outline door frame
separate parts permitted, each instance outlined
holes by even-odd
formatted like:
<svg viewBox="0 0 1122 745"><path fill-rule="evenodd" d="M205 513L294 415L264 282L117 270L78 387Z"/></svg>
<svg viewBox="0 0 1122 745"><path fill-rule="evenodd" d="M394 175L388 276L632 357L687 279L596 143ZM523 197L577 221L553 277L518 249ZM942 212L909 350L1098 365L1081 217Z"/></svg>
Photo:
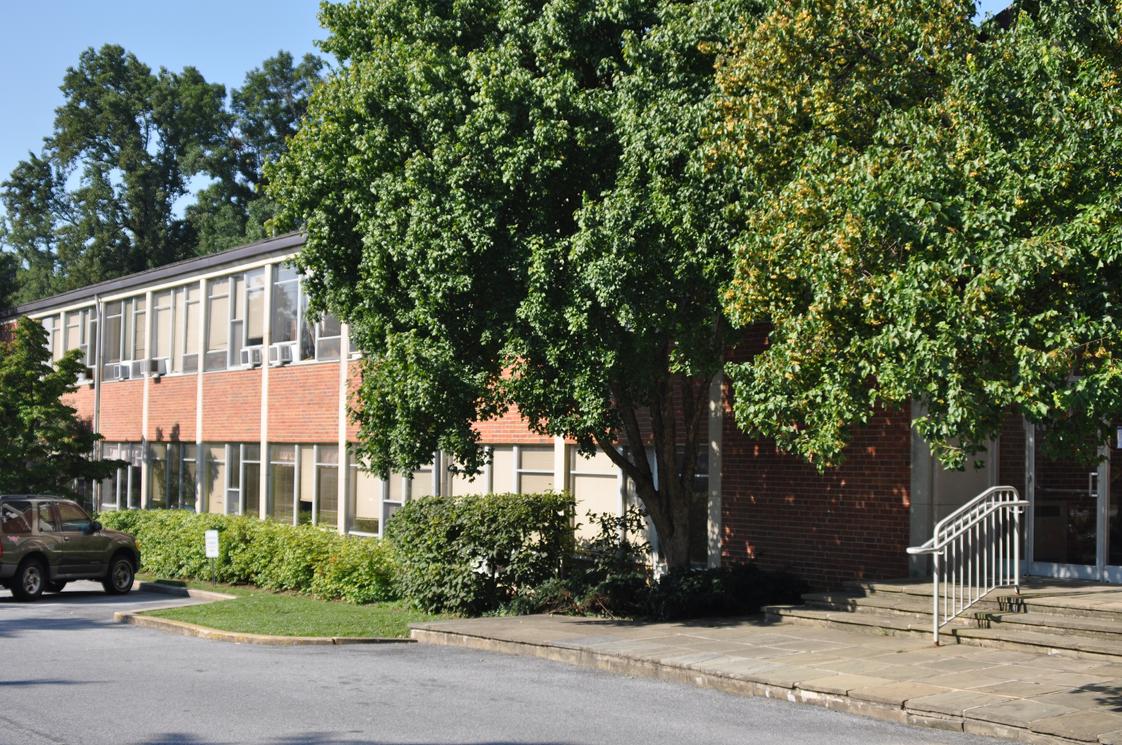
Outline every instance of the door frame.
<svg viewBox="0 0 1122 745"><path fill-rule="evenodd" d="M1110 491L1110 447L1107 442L1099 446L1099 460L1096 477L1096 563L1092 565L1039 562L1034 561L1035 532L1036 470L1035 458L1036 426L1025 419L1025 498L1030 502L1027 514L1022 571L1029 575L1122 584L1122 566L1108 565L1108 556Z"/></svg>

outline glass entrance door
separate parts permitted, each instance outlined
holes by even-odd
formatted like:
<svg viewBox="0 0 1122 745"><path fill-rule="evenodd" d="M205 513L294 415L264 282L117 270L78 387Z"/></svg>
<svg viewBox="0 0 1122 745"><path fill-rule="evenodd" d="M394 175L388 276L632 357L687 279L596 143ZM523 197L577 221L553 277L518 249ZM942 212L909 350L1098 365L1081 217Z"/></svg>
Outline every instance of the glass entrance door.
<svg viewBox="0 0 1122 745"><path fill-rule="evenodd" d="M1041 449L1042 433L1038 429L1030 446L1035 474L1032 502L1031 555L1030 573L1050 576L1080 579L1097 579L1101 578L1100 547L1100 507L1108 499L1105 478L1110 470L1107 465L1100 462L1048 456Z"/></svg>

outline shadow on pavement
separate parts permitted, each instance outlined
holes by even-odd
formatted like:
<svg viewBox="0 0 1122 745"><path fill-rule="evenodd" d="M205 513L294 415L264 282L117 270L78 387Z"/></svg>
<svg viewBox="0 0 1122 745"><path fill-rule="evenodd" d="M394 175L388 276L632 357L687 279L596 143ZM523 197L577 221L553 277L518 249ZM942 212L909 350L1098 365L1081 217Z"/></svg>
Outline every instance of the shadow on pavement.
<svg viewBox="0 0 1122 745"><path fill-rule="evenodd" d="M277 745L426 745L425 741L411 741L407 743L392 743L386 740L358 739L337 736L330 733L307 732L264 741ZM186 733L168 733L141 741L135 745L236 745L233 741L205 739ZM483 740L479 741L465 741L462 745L569 745L558 741L545 742L521 740Z"/></svg>

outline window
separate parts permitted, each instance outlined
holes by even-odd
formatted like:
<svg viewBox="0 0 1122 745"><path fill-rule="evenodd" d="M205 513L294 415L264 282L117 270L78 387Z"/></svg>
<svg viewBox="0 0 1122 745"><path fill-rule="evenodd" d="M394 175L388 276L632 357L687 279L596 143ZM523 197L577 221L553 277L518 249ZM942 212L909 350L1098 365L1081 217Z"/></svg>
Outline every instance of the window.
<svg viewBox="0 0 1122 745"><path fill-rule="evenodd" d="M40 533L44 533L59 532L59 527L58 520L50 503L38 503L38 528Z"/></svg>
<svg viewBox="0 0 1122 745"><path fill-rule="evenodd" d="M174 369L183 373L197 372L199 368L198 353L199 355L200 311L201 292L198 285L193 284L179 289L176 294L175 312L177 319L181 317L184 320L175 322L175 360Z"/></svg>
<svg viewBox="0 0 1122 745"><path fill-rule="evenodd" d="M106 303L104 309L105 324L102 355L103 369L103 376L114 380L117 364L145 358L145 299L140 297L123 300Z"/></svg>
<svg viewBox="0 0 1122 745"><path fill-rule="evenodd" d="M41 322L47 333L47 348L50 352L52 360L57 362L63 355L63 349L64 333L61 324L61 318L59 315L44 317Z"/></svg>
<svg viewBox="0 0 1122 745"><path fill-rule="evenodd" d="M143 456L142 446L128 443L102 443L102 459L107 460L120 460L124 462L112 475L101 481L100 510L125 509L137 509L140 505L141 463Z"/></svg>
<svg viewBox="0 0 1122 745"><path fill-rule="evenodd" d="M567 446L568 490L573 496L577 506L577 519L582 537L593 538L598 531L595 526L586 518L586 513L590 512L598 514L604 513L621 514L624 508L623 482L618 468L604 451L598 451L593 457L585 457L579 454L576 446Z"/></svg>
<svg viewBox="0 0 1122 745"><path fill-rule="evenodd" d="M277 521L290 524L293 522L296 481L296 447L292 445L270 445L269 450L269 516Z"/></svg>
<svg viewBox="0 0 1122 745"><path fill-rule="evenodd" d="M196 505L198 471L197 466L197 446L193 443L181 443L179 447L180 453L179 487L178 506L183 509L194 510Z"/></svg>
<svg viewBox="0 0 1122 745"><path fill-rule="evenodd" d="M246 301L245 324L245 346L258 346L263 344L264 336L265 278L265 268L245 272Z"/></svg>
<svg viewBox="0 0 1122 745"><path fill-rule="evenodd" d="M348 468L348 497L351 507L349 511L351 522L350 528L356 531L376 535L380 533L381 523L382 504L387 492L386 483L368 471L360 467L359 460L354 453L350 453Z"/></svg>
<svg viewBox="0 0 1122 745"><path fill-rule="evenodd" d="M244 444L241 451L242 473L241 490L243 501L243 514L254 516L259 516L261 472L260 446L256 444Z"/></svg>
<svg viewBox="0 0 1122 745"><path fill-rule="evenodd" d="M271 341L275 344L297 342L299 317L299 303L300 287L299 276L295 269L287 265L276 266L272 298Z"/></svg>
<svg viewBox="0 0 1122 745"><path fill-rule="evenodd" d="M164 359L168 361L168 368L172 370L171 363L174 331L173 327L174 319L173 306L175 290L167 290L153 294L152 299L153 326L152 353L153 358Z"/></svg>
<svg viewBox="0 0 1122 745"><path fill-rule="evenodd" d="M89 516L80 508L76 505L65 502L58 502L57 508L61 524L61 531L66 532L84 532L88 531L91 524Z"/></svg>
<svg viewBox="0 0 1122 745"><path fill-rule="evenodd" d="M316 496L314 522L319 525L334 526L338 525L338 494L339 480L338 445L317 445L314 450L315 454Z"/></svg>
<svg viewBox="0 0 1122 745"><path fill-rule="evenodd" d="M30 533L31 503L25 501L0 503L0 534L9 535L22 535Z"/></svg>
<svg viewBox="0 0 1122 745"><path fill-rule="evenodd" d="M554 490L554 446L522 446L515 449L519 459L519 463L516 475L516 491L523 494L536 493Z"/></svg>
<svg viewBox="0 0 1122 745"><path fill-rule="evenodd" d="M204 475L202 482L204 511L223 515L226 511L226 446L208 442L203 448L202 452L204 469L201 471Z"/></svg>
<svg viewBox="0 0 1122 745"><path fill-rule="evenodd" d="M222 370L227 367L230 316L229 289L229 279L217 279L208 283L207 338L205 364L205 371Z"/></svg>
<svg viewBox="0 0 1122 745"><path fill-rule="evenodd" d="M154 508L185 509L193 510L195 506L195 445L191 443L170 442L149 444L149 506Z"/></svg>
<svg viewBox="0 0 1122 745"><path fill-rule="evenodd" d="M159 509L168 507L169 480L168 465L168 455L169 445L162 443L155 443L148 446L149 467L148 472L148 507Z"/></svg>
<svg viewBox="0 0 1122 745"><path fill-rule="evenodd" d="M320 361L339 360L341 351L341 325L339 320L329 314L325 314L317 321L313 321L308 308L308 299L304 291L302 278L292 266L280 265L276 267L276 275L273 286L271 339L273 344L285 344L293 347L293 360L316 360Z"/></svg>
<svg viewBox="0 0 1122 745"><path fill-rule="evenodd" d="M97 318L93 308L85 308L66 313L64 351L81 350L84 364L89 368L94 368L96 352L94 344L90 344L90 340L97 340Z"/></svg>

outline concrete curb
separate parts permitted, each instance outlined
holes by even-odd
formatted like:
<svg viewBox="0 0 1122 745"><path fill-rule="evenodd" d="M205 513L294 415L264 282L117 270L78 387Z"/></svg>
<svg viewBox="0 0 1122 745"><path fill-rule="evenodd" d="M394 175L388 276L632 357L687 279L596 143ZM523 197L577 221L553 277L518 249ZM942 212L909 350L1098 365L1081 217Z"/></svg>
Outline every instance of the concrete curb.
<svg viewBox="0 0 1122 745"><path fill-rule="evenodd" d="M133 592L153 592L180 597L189 597L195 599L215 601L235 599L236 596L225 593L190 588L183 586L147 581L136 581L133 586Z"/></svg>
<svg viewBox="0 0 1122 745"><path fill-rule="evenodd" d="M119 611L114 613L114 622L158 630L179 635L234 643L279 646L339 646L344 645L414 643L412 638L376 637L305 637L256 634L227 631L192 623L144 615L151 611L185 607L180 604L147 608L143 611ZM145 591L208 601L235 600L237 596L228 594L154 582L136 582L133 591Z"/></svg>
<svg viewBox="0 0 1122 745"><path fill-rule="evenodd" d="M751 676L725 675L623 654L598 652L584 648L555 646L550 644L506 640L454 631L446 631L424 625L411 626L411 638L416 642L541 658L600 671L688 684L733 694L761 697L819 706L831 710L902 724L1013 740L1041 745L1070 745L1100 740L1076 740L1035 731L1022 727L910 708L907 700L865 698L838 689L816 690L812 684L786 684L768 681L766 672Z"/></svg>

